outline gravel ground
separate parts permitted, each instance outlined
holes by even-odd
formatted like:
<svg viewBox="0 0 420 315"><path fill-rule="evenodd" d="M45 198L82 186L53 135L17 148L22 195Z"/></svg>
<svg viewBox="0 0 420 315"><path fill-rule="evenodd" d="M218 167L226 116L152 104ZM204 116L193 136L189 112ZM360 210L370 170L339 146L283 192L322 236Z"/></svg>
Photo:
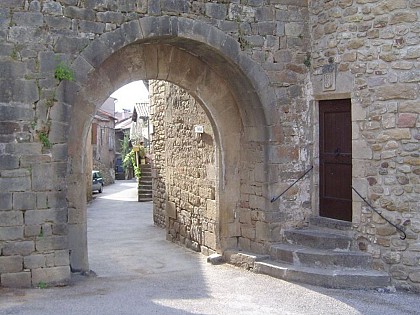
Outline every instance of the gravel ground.
<svg viewBox="0 0 420 315"><path fill-rule="evenodd" d="M420 295L402 292L386 293L375 291L351 290L335 290L290 283L263 275L256 274L228 265L211 265L206 262L206 257L171 243L165 240L165 231L154 226L152 220L152 203L136 203L136 183L132 181L119 181L115 184L105 187L104 194L95 194L95 198L88 207L88 234L90 267L96 275L84 276L74 275L70 286L64 287L40 289L0 289L0 314L193 314L381 314L420 314Z"/></svg>

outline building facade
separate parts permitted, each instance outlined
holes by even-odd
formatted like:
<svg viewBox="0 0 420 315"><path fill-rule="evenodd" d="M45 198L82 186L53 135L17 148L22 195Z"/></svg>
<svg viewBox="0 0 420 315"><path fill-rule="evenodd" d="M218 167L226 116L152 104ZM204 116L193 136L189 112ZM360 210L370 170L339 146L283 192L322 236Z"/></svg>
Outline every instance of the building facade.
<svg viewBox="0 0 420 315"><path fill-rule="evenodd" d="M70 271L88 270L85 184L80 184L87 171L85 145L93 115L110 94L123 85L134 80L165 80L179 86L200 103L212 127L215 146L215 175L213 244L206 243L207 252L225 253L229 248L265 254L270 245L284 240L286 230L306 226L312 217L325 217L350 222L356 246L373 257L374 268L390 275L394 286L420 291L419 138L419 74L420 42L419 2L415 0L301 0L203 1L199 0L99 1L41 1L7 0L0 3L0 70L0 218L0 286L34 286L40 282L55 283L69 280ZM398 230L372 211L352 188L406 233L403 241ZM272 201L309 168L309 173L277 200ZM165 194L165 210L171 211L171 199Z"/></svg>

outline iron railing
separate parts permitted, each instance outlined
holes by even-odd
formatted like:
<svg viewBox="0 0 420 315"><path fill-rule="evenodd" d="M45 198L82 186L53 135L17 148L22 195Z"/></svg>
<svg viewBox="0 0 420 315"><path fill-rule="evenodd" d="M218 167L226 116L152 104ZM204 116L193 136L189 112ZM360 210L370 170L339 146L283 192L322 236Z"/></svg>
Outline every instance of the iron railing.
<svg viewBox="0 0 420 315"><path fill-rule="evenodd" d="M279 195L277 197L273 197L271 200L271 202L275 202L277 200L283 195L292 187L307 174L313 169L313 166L312 166L306 171L296 180L285 190Z"/></svg>
<svg viewBox="0 0 420 315"><path fill-rule="evenodd" d="M352 189L365 203L376 213L387 222L394 227L402 234L399 238L403 240L407 237L405 232L402 227L396 224L395 224L388 219L382 215L382 213L373 207L354 187L353 186Z"/></svg>

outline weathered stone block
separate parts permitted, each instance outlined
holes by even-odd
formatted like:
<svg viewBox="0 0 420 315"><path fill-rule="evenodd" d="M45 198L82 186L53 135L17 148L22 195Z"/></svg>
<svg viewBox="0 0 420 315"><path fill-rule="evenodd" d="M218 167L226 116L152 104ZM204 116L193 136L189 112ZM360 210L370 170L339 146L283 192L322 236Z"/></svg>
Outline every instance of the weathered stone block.
<svg viewBox="0 0 420 315"><path fill-rule="evenodd" d="M0 210L11 210L12 208L12 193L2 193L4 192L0 193Z"/></svg>
<svg viewBox="0 0 420 315"><path fill-rule="evenodd" d="M0 102L8 103L13 101L17 102L26 103L33 103L39 100L39 92L35 80L21 80L15 79L17 80L0 80Z"/></svg>
<svg viewBox="0 0 420 315"><path fill-rule="evenodd" d="M53 224L52 227L52 233L55 235L67 235L68 233L68 228L67 224Z"/></svg>
<svg viewBox="0 0 420 315"><path fill-rule="evenodd" d="M25 213L25 225L38 225L46 223L44 222L59 223L67 223L67 209L41 209L39 210L27 210Z"/></svg>
<svg viewBox="0 0 420 315"><path fill-rule="evenodd" d="M166 214L168 217L176 219L177 217L177 213L176 206L174 202L166 201L166 205L165 210L166 210Z"/></svg>
<svg viewBox="0 0 420 315"><path fill-rule="evenodd" d="M18 242L9 242L4 245L3 250L3 255L7 256L18 255L25 256L29 255L33 252L35 248L34 243L33 241L20 241Z"/></svg>
<svg viewBox="0 0 420 315"><path fill-rule="evenodd" d="M32 272L32 285L36 286L41 282L49 284L67 283L70 279L70 266L60 266L58 267L43 268L33 269Z"/></svg>
<svg viewBox="0 0 420 315"><path fill-rule="evenodd" d="M8 106L0 105L0 107L1 119L5 121L21 120L25 120L29 121L33 119L34 115L34 111L30 108L19 106Z"/></svg>
<svg viewBox="0 0 420 315"><path fill-rule="evenodd" d="M397 126L400 128L413 128L416 126L417 116L418 116L417 114L403 113L401 115L400 113L398 117Z"/></svg>
<svg viewBox="0 0 420 315"><path fill-rule="evenodd" d="M378 100L382 100L403 99L416 99L418 96L418 89L415 85L403 84L392 84L394 85L382 86L377 88L376 91L376 96Z"/></svg>
<svg viewBox="0 0 420 315"><path fill-rule="evenodd" d="M399 104L399 112L408 113L415 113L420 114L420 107L418 102L416 101L404 101Z"/></svg>
<svg viewBox="0 0 420 315"><path fill-rule="evenodd" d="M18 210L31 210L36 209L36 193L26 192L15 192L13 195L13 209Z"/></svg>
<svg viewBox="0 0 420 315"><path fill-rule="evenodd" d="M0 64L0 78L5 79L3 78L12 77L18 77L18 78L23 76L25 72L25 68L24 64L20 62L8 61L1 61Z"/></svg>
<svg viewBox="0 0 420 315"><path fill-rule="evenodd" d="M124 18L123 14L121 12L117 12L107 11L105 12L98 12L97 15L97 19L101 22L112 23L116 24L120 24L123 22Z"/></svg>
<svg viewBox="0 0 420 315"><path fill-rule="evenodd" d="M395 279L402 280L406 280L408 277L408 270L406 267L398 265L393 265L395 266L391 266L390 271L391 276Z"/></svg>
<svg viewBox="0 0 420 315"><path fill-rule="evenodd" d="M69 257L69 251L67 250L63 250L59 251L55 251L54 256L54 265L57 266L69 266L70 262Z"/></svg>
<svg viewBox="0 0 420 315"><path fill-rule="evenodd" d="M23 259L21 256L15 255L13 256L0 256L0 274L3 273L12 273L19 272L23 270Z"/></svg>
<svg viewBox="0 0 420 315"><path fill-rule="evenodd" d="M203 245L204 245L214 250L218 249L217 248L216 239L216 235L213 233L206 231L204 232L204 236Z"/></svg>
<svg viewBox="0 0 420 315"><path fill-rule="evenodd" d="M236 221L227 225L228 229L227 233L228 233L227 237L236 237L241 236L241 232L240 229L241 225L237 219Z"/></svg>
<svg viewBox="0 0 420 315"><path fill-rule="evenodd" d="M165 12L169 12L184 13L188 12L188 10L189 4L187 0L161 0L161 10Z"/></svg>
<svg viewBox="0 0 420 315"><path fill-rule="evenodd" d="M85 38L60 37L59 37L56 44L55 51L58 53L75 53L79 52L89 44L89 39Z"/></svg>
<svg viewBox="0 0 420 315"><path fill-rule="evenodd" d="M364 159L371 159L372 157L372 150L365 141L361 140L355 140L352 142L352 146L353 158Z"/></svg>
<svg viewBox="0 0 420 315"><path fill-rule="evenodd" d="M256 240L259 241L267 241L271 240L270 230L270 226L268 223L259 221L257 222L256 223Z"/></svg>
<svg viewBox="0 0 420 315"><path fill-rule="evenodd" d="M391 14L389 22L390 26L391 25L402 23L408 23L417 21L417 15L415 12L411 12L405 11L407 12L399 12L392 14Z"/></svg>
<svg viewBox="0 0 420 315"><path fill-rule="evenodd" d="M47 13L49 15L62 15L63 13L63 11L61 3L54 1L49 2L43 3L42 10L43 13Z"/></svg>
<svg viewBox="0 0 420 315"><path fill-rule="evenodd" d="M90 9L79 8L74 6L69 6L64 9L64 15L73 19L87 20L94 21L96 16L95 11Z"/></svg>
<svg viewBox="0 0 420 315"><path fill-rule="evenodd" d="M382 258L386 263L391 264L396 264L400 263L401 259L401 254L397 252L387 251L382 256Z"/></svg>
<svg viewBox="0 0 420 315"><path fill-rule="evenodd" d="M85 49L84 49L82 54L85 60L90 63L93 67L97 67L111 55L111 49L104 42L99 40L95 40Z"/></svg>
<svg viewBox="0 0 420 315"><path fill-rule="evenodd" d="M303 35L304 31L304 27L303 23L291 22L285 24L285 35L288 36L298 37Z"/></svg>
<svg viewBox="0 0 420 315"><path fill-rule="evenodd" d="M34 254L36 255L25 256L24 259L24 268L27 269L31 269L42 268L46 266L46 262L45 255L39 254Z"/></svg>
<svg viewBox="0 0 420 315"><path fill-rule="evenodd" d="M22 225L23 223L23 213L20 211L0 211L0 226L15 226Z"/></svg>
<svg viewBox="0 0 420 315"><path fill-rule="evenodd" d="M400 77L400 82L407 83L411 83L420 82L420 70L414 70L407 72L403 73Z"/></svg>
<svg viewBox="0 0 420 315"><path fill-rule="evenodd" d="M54 29L67 30L71 28L71 19L68 18L63 16L44 16L44 20L46 24L50 27Z"/></svg>
<svg viewBox="0 0 420 315"><path fill-rule="evenodd" d="M217 217L217 205L215 200L211 200L207 199L206 202L206 217L213 219L216 219Z"/></svg>
<svg viewBox="0 0 420 315"><path fill-rule="evenodd" d="M7 241L19 240L23 238L23 228L22 226L19 226L15 227L0 227L0 240Z"/></svg>
<svg viewBox="0 0 420 315"><path fill-rule="evenodd" d="M251 224L251 210L249 209L240 208L238 212L239 212L239 220L241 223L250 224Z"/></svg>
<svg viewBox="0 0 420 315"><path fill-rule="evenodd" d="M205 6L205 14L211 18L223 20L227 15L227 8L226 4L210 3L206 3Z"/></svg>
<svg viewBox="0 0 420 315"><path fill-rule="evenodd" d="M105 25L104 23L89 21L80 21L79 24L79 29L81 32L90 33L101 34L103 33L105 29Z"/></svg>
<svg viewBox="0 0 420 315"><path fill-rule="evenodd" d="M1 155L0 158L0 164L3 170L4 169L14 169L18 168L19 164L19 159L17 156L9 155Z"/></svg>
<svg viewBox="0 0 420 315"><path fill-rule="evenodd" d="M59 250L68 248L68 240L67 236L50 236L46 237L41 237L37 238L35 245L36 246L36 250L41 252L45 251L54 250L60 249Z"/></svg>
<svg viewBox="0 0 420 315"><path fill-rule="evenodd" d="M13 21L16 25L21 26L27 26L34 27L43 25L43 14L38 12L15 12L13 15Z"/></svg>
<svg viewBox="0 0 420 315"><path fill-rule="evenodd" d="M414 282L419 283L420 283L420 271L414 271L416 272L411 272L409 275L409 279Z"/></svg>
<svg viewBox="0 0 420 315"><path fill-rule="evenodd" d="M62 162L62 163L56 162L58 163L48 163L33 165L32 172L32 189L36 191L55 190L65 189L66 185L65 181L66 175L67 167L66 163ZM49 178L49 181L45 181L44 178Z"/></svg>
<svg viewBox="0 0 420 315"><path fill-rule="evenodd" d="M377 138L380 142L381 141L398 140L411 139L411 133L409 129L405 128L401 128L397 129L390 129L383 132L381 136L380 134Z"/></svg>
<svg viewBox="0 0 420 315"><path fill-rule="evenodd" d="M242 225L241 227L241 231L242 237L252 240L255 240L256 236L256 231L255 227L254 227L250 225Z"/></svg>
<svg viewBox="0 0 420 315"><path fill-rule="evenodd" d="M38 236L41 234L41 225L26 225L24 231L24 233L25 237L29 237Z"/></svg>
<svg viewBox="0 0 420 315"><path fill-rule="evenodd" d="M27 288L31 287L31 272L19 272L15 273L10 273L2 274L1 277L1 285L4 287L23 288Z"/></svg>

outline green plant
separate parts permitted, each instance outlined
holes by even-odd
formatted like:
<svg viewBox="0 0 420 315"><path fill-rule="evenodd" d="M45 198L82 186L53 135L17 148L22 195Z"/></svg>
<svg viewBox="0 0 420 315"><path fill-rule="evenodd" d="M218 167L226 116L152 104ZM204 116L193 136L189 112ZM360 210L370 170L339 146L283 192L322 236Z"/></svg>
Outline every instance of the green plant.
<svg viewBox="0 0 420 315"><path fill-rule="evenodd" d="M34 131L37 125L37 117L34 117L34 119L31 123L31 127Z"/></svg>
<svg viewBox="0 0 420 315"><path fill-rule="evenodd" d="M37 286L38 288L42 289L46 289L47 288L47 284L45 282L41 281L40 281Z"/></svg>
<svg viewBox="0 0 420 315"><path fill-rule="evenodd" d="M60 62L55 68L54 77L60 81L66 80L69 81L73 81L74 79L74 73L72 69L66 64L64 62Z"/></svg>
<svg viewBox="0 0 420 315"><path fill-rule="evenodd" d="M125 171L129 167L128 163L124 163L125 158L130 151L129 142L130 141L128 132L126 132L125 131L123 140L120 140L121 146L121 152L123 163L123 165L122 165Z"/></svg>
<svg viewBox="0 0 420 315"><path fill-rule="evenodd" d="M305 66L309 68L311 65L311 56L309 52L303 62Z"/></svg>
<svg viewBox="0 0 420 315"><path fill-rule="evenodd" d="M47 107L51 107L53 106L55 101L57 100L53 97L54 98L51 98L46 101L46 105Z"/></svg>
<svg viewBox="0 0 420 315"><path fill-rule="evenodd" d="M49 142L48 134L46 132L42 131L41 130L38 134L39 138L41 142L45 148L51 148L52 145L50 141Z"/></svg>
<svg viewBox="0 0 420 315"><path fill-rule="evenodd" d="M139 179L141 178L141 169L139 165L137 164L136 159L136 154L134 150L133 149L127 154L126 154L123 160L123 166L128 168L128 167L132 166L134 170L135 177Z"/></svg>
<svg viewBox="0 0 420 315"><path fill-rule="evenodd" d="M11 53L11 57L13 60L17 60L18 58L18 53L16 49L13 49Z"/></svg>

